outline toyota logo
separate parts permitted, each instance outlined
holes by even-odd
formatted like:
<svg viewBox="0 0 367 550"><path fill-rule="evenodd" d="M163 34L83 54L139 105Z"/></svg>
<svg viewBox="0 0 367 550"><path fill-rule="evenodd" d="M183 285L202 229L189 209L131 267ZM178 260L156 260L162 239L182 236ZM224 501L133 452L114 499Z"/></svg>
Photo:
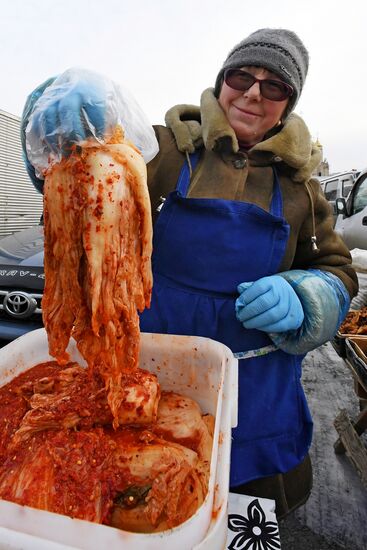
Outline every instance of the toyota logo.
<svg viewBox="0 0 367 550"><path fill-rule="evenodd" d="M3 306L5 311L11 316L19 319L22 318L26 318L31 316L37 307L37 301L33 297L28 294L24 292L17 291L8 293L4 300Z"/></svg>

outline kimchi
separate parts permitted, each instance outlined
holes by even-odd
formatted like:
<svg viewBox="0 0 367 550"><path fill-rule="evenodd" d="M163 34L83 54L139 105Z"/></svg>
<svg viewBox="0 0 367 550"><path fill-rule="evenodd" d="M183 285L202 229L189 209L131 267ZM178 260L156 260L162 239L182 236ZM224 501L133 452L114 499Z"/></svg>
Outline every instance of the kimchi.
<svg viewBox="0 0 367 550"><path fill-rule="evenodd" d="M151 260L152 234L150 205L144 160L133 144L125 140L122 129L118 128L108 144L84 143L46 171L44 192L45 248L45 288L43 302L43 313L50 354L56 360L33 367L0 389L0 497L17 503L138 532L153 532L175 526L189 518L204 501L208 486L213 430L213 417L203 414L196 402L178 394L162 391L155 375L138 367L140 342L139 313L150 305L152 286ZM67 348L71 337L75 339L78 348L87 364L87 369L70 360Z"/></svg>

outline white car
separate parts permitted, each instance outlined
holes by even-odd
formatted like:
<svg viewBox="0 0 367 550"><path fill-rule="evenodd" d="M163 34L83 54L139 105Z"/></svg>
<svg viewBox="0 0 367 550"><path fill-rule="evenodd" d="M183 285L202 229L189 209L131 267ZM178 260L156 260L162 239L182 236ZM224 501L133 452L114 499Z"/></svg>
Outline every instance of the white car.
<svg viewBox="0 0 367 550"><path fill-rule="evenodd" d="M344 198L337 198L336 203L337 219L335 225L335 230L340 234L350 250L357 248L367 250L367 168L361 172L350 193L347 200Z"/></svg>
<svg viewBox="0 0 367 550"><path fill-rule="evenodd" d="M322 189L326 198L332 207L334 215L336 213L336 198L347 198L359 174L359 172L355 170L350 170L348 171L340 172L324 177L318 177Z"/></svg>

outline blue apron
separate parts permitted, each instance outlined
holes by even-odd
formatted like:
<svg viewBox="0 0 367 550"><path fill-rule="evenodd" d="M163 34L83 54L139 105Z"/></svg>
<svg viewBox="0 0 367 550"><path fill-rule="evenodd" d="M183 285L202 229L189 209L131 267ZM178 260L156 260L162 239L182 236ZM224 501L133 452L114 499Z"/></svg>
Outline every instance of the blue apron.
<svg viewBox="0 0 367 550"><path fill-rule="evenodd" d="M235 301L238 296L237 287L240 282L252 281L277 273L283 257L289 236L289 227L283 217L282 197L277 174L274 169L273 195L270 213L251 203L218 199L186 198L190 182L189 168L186 162L181 171L175 191L167 197L154 228L153 253L153 287L151 308L143 312L140 319L141 331L148 332L189 335L209 337L225 344L235 353L258 349L273 344L266 332L245 329L235 316ZM300 463L306 455L311 442L312 422L300 381L302 356L289 355L279 349L268 354L239 361L239 408L238 427L233 430L231 465L231 488L257 478L286 472ZM195 167L199 156L198 152L191 156L191 165Z"/></svg>

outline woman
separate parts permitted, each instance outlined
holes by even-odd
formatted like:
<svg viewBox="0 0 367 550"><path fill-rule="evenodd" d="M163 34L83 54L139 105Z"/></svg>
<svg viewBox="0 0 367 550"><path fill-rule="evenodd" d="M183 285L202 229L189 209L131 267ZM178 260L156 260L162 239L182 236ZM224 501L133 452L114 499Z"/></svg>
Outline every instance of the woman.
<svg viewBox="0 0 367 550"><path fill-rule="evenodd" d="M309 178L320 160L304 122L292 112L301 93L308 68L308 53L297 35L285 29L261 29L245 39L230 52L216 79L215 88L204 91L200 107L178 105L167 112L166 127L155 127L160 151L148 166L148 180L155 221L153 265L154 281L152 304L141 316L141 329L145 331L205 336L223 342L239 357L239 423L234 431L231 465L231 491L276 499L277 516L281 518L306 500L311 490L312 476L308 452L311 443L312 422L301 384L301 362L307 352L332 338L349 307L350 300L358 288L348 249L333 230L331 212L317 181ZM70 98L70 106L78 123L87 84ZM102 101L88 101L90 121L100 122L103 117ZM49 82L30 96L23 115L24 129L35 103ZM56 96L44 115L51 122L61 109ZM31 177L40 190L43 185L26 159ZM76 134L69 130L65 142Z"/></svg>

